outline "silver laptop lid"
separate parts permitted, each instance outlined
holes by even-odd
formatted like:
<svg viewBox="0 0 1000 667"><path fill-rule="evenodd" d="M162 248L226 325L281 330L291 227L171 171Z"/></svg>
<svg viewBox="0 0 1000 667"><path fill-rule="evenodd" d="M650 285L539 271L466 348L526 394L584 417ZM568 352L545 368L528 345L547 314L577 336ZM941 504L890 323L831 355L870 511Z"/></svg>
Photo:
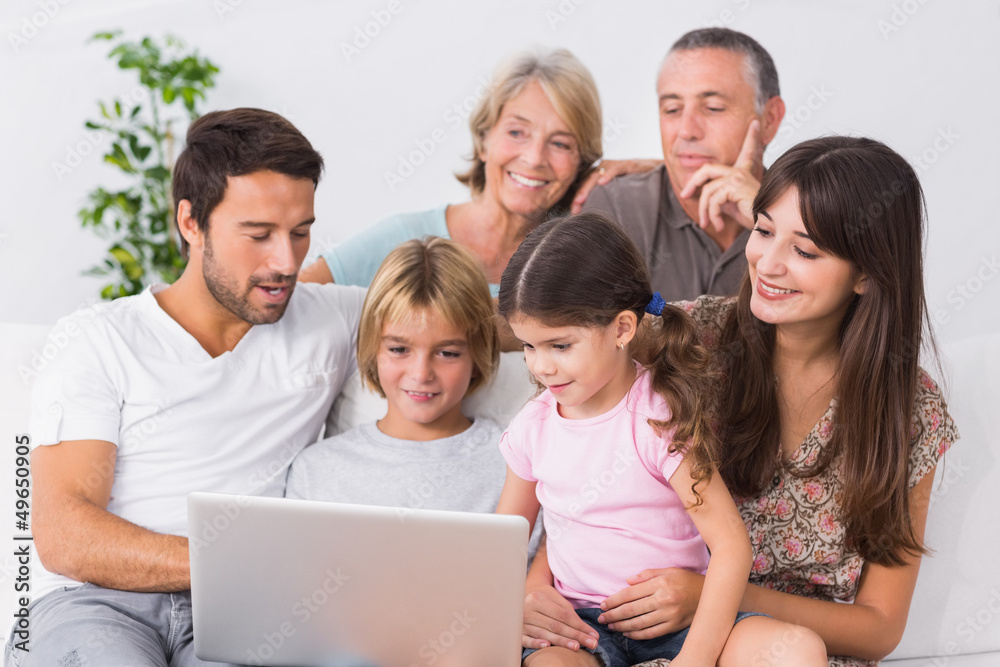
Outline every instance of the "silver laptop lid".
<svg viewBox="0 0 1000 667"><path fill-rule="evenodd" d="M189 525L195 653L200 659L254 665L317 667L422 667L519 666L528 529L522 517L340 504L289 499L194 493L189 495Z"/></svg>

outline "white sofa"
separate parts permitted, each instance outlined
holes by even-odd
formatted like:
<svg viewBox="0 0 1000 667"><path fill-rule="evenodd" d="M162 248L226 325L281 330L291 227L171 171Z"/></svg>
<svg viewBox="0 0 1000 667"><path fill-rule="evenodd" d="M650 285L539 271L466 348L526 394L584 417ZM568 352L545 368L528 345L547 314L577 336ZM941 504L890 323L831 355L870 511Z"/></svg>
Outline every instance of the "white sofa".
<svg viewBox="0 0 1000 667"><path fill-rule="evenodd" d="M952 378L948 384L950 408L963 437L939 467L926 539L935 554L924 560L911 609L908 626L902 642L885 664L901 667L994 667L1000 664L1000 560L1000 435L989 417L1000 404L1000 333L965 340L946 346L944 354ZM14 436L27 433L28 399L34 372L61 350L60 340L48 338L49 326L0 324L0 435L8 448L8 455L0 458L0 481L9 490L2 494L9 504L10 530L13 536ZM505 356L497 381L467 405L472 413L489 415L501 421L508 419L533 392L525 370L514 353ZM336 430L381 416L381 401L363 390L355 377L336 404L328 427ZM14 585L17 569L12 547L0 551L0 618L10 619L15 605Z"/></svg>

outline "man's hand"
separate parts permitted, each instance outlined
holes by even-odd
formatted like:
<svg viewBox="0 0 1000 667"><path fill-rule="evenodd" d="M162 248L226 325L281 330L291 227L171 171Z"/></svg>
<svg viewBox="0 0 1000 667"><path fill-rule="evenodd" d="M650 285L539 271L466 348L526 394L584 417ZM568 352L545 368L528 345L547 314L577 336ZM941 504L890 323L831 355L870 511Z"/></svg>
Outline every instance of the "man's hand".
<svg viewBox="0 0 1000 667"><path fill-rule="evenodd" d="M698 605L705 576L684 569L668 568L647 570L625 580L631 585L608 597L601 606L603 612L597 621L607 624L613 630L623 632L631 639L650 639L689 627Z"/></svg>
<svg viewBox="0 0 1000 667"><path fill-rule="evenodd" d="M638 159L634 160L604 160L596 167L591 169L589 173L578 189L571 205L571 213L575 215L580 212L589 194L594 187L607 184L616 176L635 173L643 173L653 170L663 163L663 160L647 159Z"/></svg>
<svg viewBox="0 0 1000 667"><path fill-rule="evenodd" d="M597 647L598 636L596 631L579 618L571 604L550 585L542 585L526 590L522 631L522 647L539 649L555 645L577 651L583 644L592 649Z"/></svg>
<svg viewBox="0 0 1000 667"><path fill-rule="evenodd" d="M732 166L717 164L705 164L695 172L680 194L682 199L691 199L697 194L699 198L699 215L698 224L704 229L711 225L720 233L725 227L725 217L729 217L748 229L753 227L752 203L761 185L754 174L762 163L764 146L760 143L760 122L755 118L749 125L740 153Z"/></svg>

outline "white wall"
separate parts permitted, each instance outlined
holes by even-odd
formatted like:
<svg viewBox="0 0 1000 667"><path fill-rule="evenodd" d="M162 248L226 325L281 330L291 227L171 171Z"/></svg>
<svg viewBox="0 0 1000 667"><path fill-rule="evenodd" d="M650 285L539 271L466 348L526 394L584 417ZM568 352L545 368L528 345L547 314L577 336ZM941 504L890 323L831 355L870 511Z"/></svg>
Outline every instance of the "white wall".
<svg viewBox="0 0 1000 667"><path fill-rule="evenodd" d="M128 94L136 83L106 60L107 43L85 44L95 31L121 27L131 36L175 34L216 61L222 71L207 108L254 105L282 112L294 121L326 157L328 169L318 194L314 250L390 213L461 200L466 194L450 173L462 167L470 146L465 124L456 127L455 111L506 53L532 45L569 47L592 71L601 90L609 132L608 157L658 156L659 146L653 81L657 64L670 43L689 28L722 23L755 36L775 57L789 114L767 161L795 142L830 132L865 134L886 141L918 166L928 198L927 290L943 341L1000 329L998 265L1000 234L989 195L1000 175L996 156L1000 135L992 126L1000 98L1000 51L998 7L995 1L857 0L834 3L746 0L691 2L577 0L461 2L396 0L399 10L361 52L348 59L341 50L379 11L388 16L389 0L330 3L317 0L6 0L0 9L3 158L0 171L6 214L0 218L0 284L5 285L3 320L47 323L95 297L99 282L79 273L103 258L104 242L80 228L76 215L88 190L115 177L96 149L66 175L55 170L78 145L89 146L82 121L95 115L95 100ZM398 187L390 191L384 176L438 127L448 139Z"/></svg>
<svg viewBox="0 0 1000 667"><path fill-rule="evenodd" d="M47 323L95 298L99 281L79 274L102 258L106 244L81 228L75 215L91 187L112 182L114 171L93 151L68 173L58 174L55 166L89 140L82 121L95 116L96 100L130 93L136 82L106 61L107 43L85 44L93 32L121 27L131 36L175 34L216 61L223 69L207 109L251 105L282 112L298 125L327 159L327 172L318 192L314 245L329 244L385 215L464 199L465 191L449 174L463 166L470 144L465 126L453 123L456 111L505 54L532 45L569 47L592 70L601 91L608 128L607 157L656 156L660 153L653 82L656 66L671 42L690 28L721 23L755 36L775 57L789 114L767 161L795 142L830 132L871 135L895 147L920 169L929 211L926 276L929 302L943 342L1000 330L999 228L993 197L1000 178L1000 135L994 127L1000 102L1000 18L996 1L859 0L813 3L784 0L713 0L705 2L579 0L399 1L400 12L349 62L340 48L390 5L388 0L331 3L309 0L5 0L0 6L0 130L2 134L0 244L1 320ZM402 185L390 190L384 176L438 127L448 138ZM9 620L11 583L5 575L0 607Z"/></svg>
<svg viewBox="0 0 1000 667"><path fill-rule="evenodd" d="M930 209L926 273L928 297L943 342L1000 330L999 232L993 199L1000 177L1000 135L994 127L1000 102L1000 15L995 1L859 0L813 3L784 0L712 0L705 2L581 0L399 1L400 12L349 62L340 48L389 6L389 0L332 3L310 0L5 0L0 6L0 134L0 199L6 208L0 219L0 319L45 324L95 298L99 281L79 274L103 257L105 243L80 228L76 213L91 187L112 182L114 171L93 151L68 173L58 174L55 166L90 141L82 122L95 116L96 100L130 93L136 82L106 61L107 43L85 44L93 32L121 27L130 36L175 34L216 61L223 69L207 109L251 105L282 112L300 127L327 159L327 173L318 193L314 246L327 244L390 213L462 200L466 193L449 174L462 166L471 144L464 124L456 127L454 105L462 105L503 56L528 45L567 46L591 69L601 90L608 129L607 157L658 156L659 148L653 80L657 64L672 40L693 27L724 24L755 36L775 57L789 113L768 161L795 142L831 132L869 135L887 142L918 165ZM383 175L439 127L448 139L401 185L390 191ZM0 612L10 620L14 560L4 558ZM0 489L12 488L13 443L5 443L8 453Z"/></svg>

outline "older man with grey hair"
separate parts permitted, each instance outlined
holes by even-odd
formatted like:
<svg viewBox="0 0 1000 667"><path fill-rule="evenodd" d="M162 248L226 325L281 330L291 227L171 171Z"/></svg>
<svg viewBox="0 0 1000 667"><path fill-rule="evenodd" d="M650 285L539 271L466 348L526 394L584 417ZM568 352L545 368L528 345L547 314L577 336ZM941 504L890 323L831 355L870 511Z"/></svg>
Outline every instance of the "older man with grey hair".
<svg viewBox="0 0 1000 667"><path fill-rule="evenodd" d="M600 210L610 214L629 233L648 261L653 287L667 300L692 299L702 294L735 295L747 266L743 254L752 224L751 205L763 173L762 157L765 146L774 138L785 112L773 60L758 42L743 33L723 28L706 28L688 32L674 43L660 67L657 84L663 163L645 173L621 176L591 190L582 208Z"/></svg>

